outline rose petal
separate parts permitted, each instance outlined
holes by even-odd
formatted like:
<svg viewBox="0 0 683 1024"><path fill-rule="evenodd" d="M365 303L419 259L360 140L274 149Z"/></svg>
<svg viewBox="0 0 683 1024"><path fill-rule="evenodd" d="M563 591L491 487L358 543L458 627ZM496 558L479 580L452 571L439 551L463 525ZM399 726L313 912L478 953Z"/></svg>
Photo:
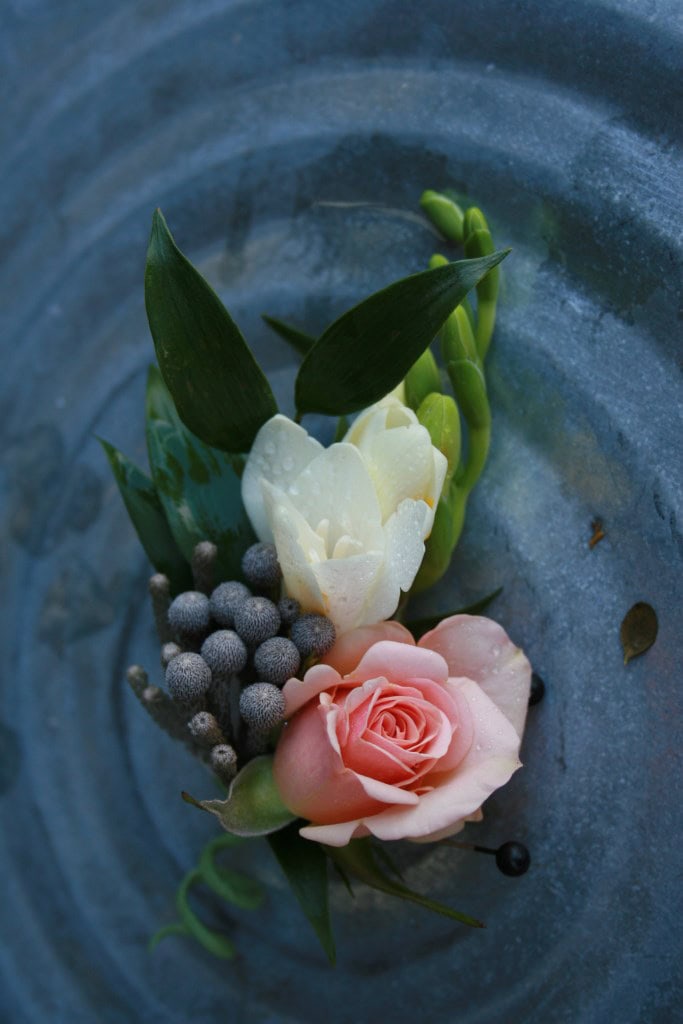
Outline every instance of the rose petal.
<svg viewBox="0 0 683 1024"><path fill-rule="evenodd" d="M418 806L410 808L392 808L370 817L363 815L362 820L372 834L383 840L423 837L453 826L453 822L474 813L491 793L506 783L520 765L518 758L519 738L509 721L477 684L467 678L456 682L469 707L474 728L474 737L468 752L457 768L444 776L435 776L435 789L421 796Z"/></svg>
<svg viewBox="0 0 683 1024"><path fill-rule="evenodd" d="M303 681L293 677L285 683L282 691L285 701L285 720L290 719L305 704L316 697L324 691L332 689L341 683L341 678L338 672L330 666L319 664L310 668L305 674Z"/></svg>
<svg viewBox="0 0 683 1024"><path fill-rule="evenodd" d="M350 840L367 834L367 830L362 825L360 821L358 819L335 824L323 825L309 825L300 829L299 834L304 838L338 848L347 845Z"/></svg>
<svg viewBox="0 0 683 1024"><path fill-rule="evenodd" d="M447 660L450 676L467 677L478 683L514 726L520 739L523 733L530 689L531 667L523 652L514 645L501 626L486 617L458 615L445 619L434 629L421 638L418 646L436 651Z"/></svg>
<svg viewBox="0 0 683 1024"><path fill-rule="evenodd" d="M437 652L392 641L380 641L367 650L352 675L355 680L362 681L383 677L392 682L403 683L412 678L439 682L448 679L448 667L444 659Z"/></svg>
<svg viewBox="0 0 683 1024"><path fill-rule="evenodd" d="M272 541L273 537L262 497L261 480L265 479L285 490L311 460L323 450L322 445L308 435L304 429L286 417L278 414L265 423L256 435L242 477L242 500L255 532L261 541Z"/></svg>
<svg viewBox="0 0 683 1024"><path fill-rule="evenodd" d="M274 755L273 776L281 798L286 806L297 815L322 824L333 823L337 820L371 814L382 808L382 804L368 795L354 773L346 770L330 743L327 732L327 716L325 708L312 702L304 708L284 727Z"/></svg>
<svg viewBox="0 0 683 1024"><path fill-rule="evenodd" d="M356 777L367 794L374 799L389 804L414 805L418 804L420 798L414 793L408 790L356 773Z"/></svg>
<svg viewBox="0 0 683 1024"><path fill-rule="evenodd" d="M455 822L450 826L438 831L425 836L415 838L410 841L420 843L436 842L454 835L460 832L468 822L480 822L483 818L483 814L480 808L472 814Z"/></svg>
<svg viewBox="0 0 683 1024"><path fill-rule="evenodd" d="M415 641L411 633L400 623L393 621L384 621L372 625L360 627L345 633L337 639L334 646L322 660L336 669L342 676L351 673L358 664L365 653L374 644L382 640L387 640L415 646Z"/></svg>

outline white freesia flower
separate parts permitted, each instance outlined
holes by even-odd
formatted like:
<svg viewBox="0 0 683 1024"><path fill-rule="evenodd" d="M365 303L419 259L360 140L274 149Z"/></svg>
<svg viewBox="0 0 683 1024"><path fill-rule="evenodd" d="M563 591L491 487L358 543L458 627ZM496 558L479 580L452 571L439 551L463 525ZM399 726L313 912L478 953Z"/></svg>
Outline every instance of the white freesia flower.
<svg viewBox="0 0 683 1024"><path fill-rule="evenodd" d="M242 499L259 540L275 542L287 592L306 609L330 616L339 633L388 618L397 608L401 592L410 589L424 555L424 542L430 531L446 473L447 459L432 445L428 431L420 425L415 414L392 395L359 415L342 442L325 449L300 426L280 414L270 419L258 432L242 477Z"/></svg>

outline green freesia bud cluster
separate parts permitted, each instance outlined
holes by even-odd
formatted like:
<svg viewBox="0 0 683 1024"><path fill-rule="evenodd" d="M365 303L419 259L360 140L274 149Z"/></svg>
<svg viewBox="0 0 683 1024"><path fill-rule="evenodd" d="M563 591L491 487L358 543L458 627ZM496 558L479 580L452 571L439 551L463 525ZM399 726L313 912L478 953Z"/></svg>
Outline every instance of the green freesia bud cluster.
<svg viewBox="0 0 683 1024"><path fill-rule="evenodd" d="M429 431L433 443L448 459L448 471L423 562L412 589L423 590L435 583L446 571L463 528L468 498L483 469L489 451L491 420L484 368L484 363L494 329L500 272L496 266L476 286L476 313L466 297L449 315L439 333L442 360L454 397L445 393L436 361L429 347L412 367L405 379L407 403L415 410L419 420ZM463 245L467 258L486 256L495 251L491 234L482 211L474 206L463 211L450 195L426 190L421 199L421 207L432 222L448 240ZM446 266L449 261L437 252L430 261L430 269ZM462 422L466 428L465 446L462 442Z"/></svg>

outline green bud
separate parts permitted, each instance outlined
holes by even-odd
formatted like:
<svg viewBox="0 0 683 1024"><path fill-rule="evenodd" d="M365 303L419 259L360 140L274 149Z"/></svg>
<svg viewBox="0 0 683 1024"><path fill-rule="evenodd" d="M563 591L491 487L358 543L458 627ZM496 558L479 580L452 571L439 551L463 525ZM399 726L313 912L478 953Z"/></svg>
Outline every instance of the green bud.
<svg viewBox="0 0 683 1024"><path fill-rule="evenodd" d="M445 364L459 360L466 359L475 362L479 360L478 351L469 316L461 304L454 311L448 318L442 328L440 335L442 356Z"/></svg>
<svg viewBox="0 0 683 1024"><path fill-rule="evenodd" d="M428 347L413 365L406 376L404 381L405 385L406 404L416 411L425 397L431 393L441 391L441 383L439 370L431 350Z"/></svg>
<svg viewBox="0 0 683 1024"><path fill-rule="evenodd" d="M474 232L478 230L483 230L488 231L488 224L482 211L476 207L470 207L465 211L463 221L463 231L465 241Z"/></svg>
<svg viewBox="0 0 683 1024"><path fill-rule="evenodd" d="M429 588L443 576L450 564L455 541L453 508L450 492L445 492L437 506L433 527L425 546L425 555L415 580L412 590L416 593Z"/></svg>
<svg viewBox="0 0 683 1024"><path fill-rule="evenodd" d="M463 243L463 211L452 199L441 193L427 189L421 196L420 205L427 216L438 230L447 238L458 243Z"/></svg>
<svg viewBox="0 0 683 1024"><path fill-rule="evenodd" d="M446 265L449 263L449 260L441 254L435 252L430 259L429 264L429 269L432 269Z"/></svg>
<svg viewBox="0 0 683 1024"><path fill-rule="evenodd" d="M466 258L472 258L490 255L495 249L490 232L486 229L477 229L470 234L464 244ZM476 289L479 302L495 302L497 297L500 273L499 268L495 266L479 283Z"/></svg>
<svg viewBox="0 0 683 1024"><path fill-rule="evenodd" d="M433 393L426 396L417 410L417 416L420 423L428 430L433 444L446 458L448 462L448 467L444 487L444 492L448 491L451 478L457 467L460 459L461 445L461 428L459 412L455 402L451 396Z"/></svg>
<svg viewBox="0 0 683 1024"><path fill-rule="evenodd" d="M489 429L491 418L484 376L478 364L468 359L462 359L447 363L448 372L458 404L468 424L475 429Z"/></svg>

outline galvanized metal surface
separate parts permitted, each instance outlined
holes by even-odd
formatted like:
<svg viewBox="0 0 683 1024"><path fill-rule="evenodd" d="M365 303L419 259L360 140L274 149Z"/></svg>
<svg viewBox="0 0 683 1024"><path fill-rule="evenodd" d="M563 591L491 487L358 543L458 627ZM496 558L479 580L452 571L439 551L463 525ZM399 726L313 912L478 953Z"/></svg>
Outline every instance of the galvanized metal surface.
<svg viewBox="0 0 683 1024"><path fill-rule="evenodd" d="M415 3L129 2L14 0L0 15L5 101L0 125L2 269L2 690L0 701L2 928L0 1015L7 1022L278 1022L420 1020L479 1024L671 1021L678 1005L680 842L680 443L677 296L680 280L680 5L674 2ZM149 726L121 682L128 661L157 662L145 600L145 564L94 437L100 434L144 462L142 383L151 354L142 301L142 269L151 210L160 204L179 242L214 282L284 393L292 378L291 354L259 322L264 309L315 330L359 296L425 264L437 241L416 210L421 189L451 185L485 208L498 242L512 245L490 371L495 422L492 455L448 579L422 606L443 611L504 585L493 611L547 680L548 698L530 714L522 772L488 803L485 821L469 831L481 843L520 838L532 849L533 869L519 881L498 875L490 859L445 848L412 850L406 858L412 885L484 918L489 928L478 934L359 887L354 901L336 884L332 897L341 962L331 971L265 849L249 864L271 891L265 911L217 919L232 930L242 954L232 965L213 960L186 941L170 939L150 957L144 943L157 924L173 918L173 891L213 826L179 800L179 791L207 792L205 773ZM661 632L655 647L625 669L618 644L619 621L637 599L654 604ZM607 538L589 551L590 523L599 515Z"/></svg>

